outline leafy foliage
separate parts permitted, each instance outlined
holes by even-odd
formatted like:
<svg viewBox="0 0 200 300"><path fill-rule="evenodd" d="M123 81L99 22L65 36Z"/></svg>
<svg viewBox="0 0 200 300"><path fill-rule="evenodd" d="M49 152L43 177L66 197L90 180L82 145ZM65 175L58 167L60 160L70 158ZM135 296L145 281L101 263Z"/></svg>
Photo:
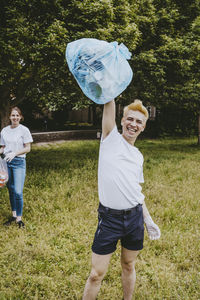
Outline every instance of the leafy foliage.
<svg viewBox="0 0 200 300"><path fill-rule="evenodd" d="M199 49L200 45L199 36L200 27L199 10L199 0L186 1L130 0L90 0L66 1L62 0L50 1L41 0L41 1L2 0L0 4L0 45L1 49L0 58L0 86L1 104L0 115L3 120L10 105L30 100L37 103L37 109L40 110L45 107L55 111L67 105L76 108L92 105L91 101L84 96L73 77L69 72L65 58L65 49L68 42L85 37L122 42L129 48L133 55L130 63L133 69L134 75L132 83L127 89L117 100L124 105L134 98L141 98L145 104L154 104L159 108L172 104L190 107L195 113L199 106Z"/></svg>

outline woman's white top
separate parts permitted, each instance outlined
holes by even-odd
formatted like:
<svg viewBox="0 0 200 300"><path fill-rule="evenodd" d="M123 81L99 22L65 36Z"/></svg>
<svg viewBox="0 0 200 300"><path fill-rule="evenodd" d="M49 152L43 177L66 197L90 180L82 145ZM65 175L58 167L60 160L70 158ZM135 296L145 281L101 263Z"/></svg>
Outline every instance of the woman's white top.
<svg viewBox="0 0 200 300"><path fill-rule="evenodd" d="M13 128L12 129L10 125L3 128L1 132L1 145L6 147L4 149L4 154L8 153L9 152L17 152L22 150L25 146L24 144L30 143L34 141L33 140L30 132L28 128L25 126L21 124L20 123L17 127ZM18 155L18 157L26 157L26 154L21 154L23 155Z"/></svg>

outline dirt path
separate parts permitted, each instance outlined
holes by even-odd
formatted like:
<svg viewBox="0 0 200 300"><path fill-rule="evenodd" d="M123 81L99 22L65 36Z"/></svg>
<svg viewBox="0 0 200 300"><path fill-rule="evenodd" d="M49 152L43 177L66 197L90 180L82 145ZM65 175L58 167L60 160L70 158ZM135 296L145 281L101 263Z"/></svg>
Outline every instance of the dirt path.
<svg viewBox="0 0 200 300"><path fill-rule="evenodd" d="M66 142L68 142L68 140L55 140L57 141L42 142L37 142L32 144L33 148L35 146L39 146L37 147L41 146L45 146L59 144Z"/></svg>

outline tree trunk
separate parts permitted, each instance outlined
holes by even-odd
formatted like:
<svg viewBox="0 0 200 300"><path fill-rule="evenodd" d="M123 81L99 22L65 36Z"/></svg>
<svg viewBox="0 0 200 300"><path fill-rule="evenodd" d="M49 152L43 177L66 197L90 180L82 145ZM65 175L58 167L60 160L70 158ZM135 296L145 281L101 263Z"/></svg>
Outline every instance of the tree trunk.
<svg viewBox="0 0 200 300"><path fill-rule="evenodd" d="M97 124L97 118L96 109L96 105L94 102L92 105L93 120L93 125L96 126Z"/></svg>
<svg viewBox="0 0 200 300"><path fill-rule="evenodd" d="M198 119L198 144L200 147L200 114L199 112Z"/></svg>
<svg viewBox="0 0 200 300"><path fill-rule="evenodd" d="M116 122L119 126L121 123L122 114L120 113L122 113L121 108L121 104L120 103L116 103Z"/></svg>
<svg viewBox="0 0 200 300"><path fill-rule="evenodd" d="M0 112L1 125L1 129L10 124L9 120L10 106L8 102L7 106L5 106L1 107Z"/></svg>

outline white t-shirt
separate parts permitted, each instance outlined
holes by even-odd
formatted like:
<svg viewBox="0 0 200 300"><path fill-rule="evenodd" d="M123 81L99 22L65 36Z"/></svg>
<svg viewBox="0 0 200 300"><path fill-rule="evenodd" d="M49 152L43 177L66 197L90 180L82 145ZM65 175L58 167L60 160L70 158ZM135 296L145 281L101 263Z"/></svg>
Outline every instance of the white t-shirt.
<svg viewBox="0 0 200 300"><path fill-rule="evenodd" d="M140 183L144 183L143 172L143 156L137 148L128 143L118 131L116 125L108 136L103 140L101 140L99 156L98 175L98 185L99 199L102 205L115 209L127 209L143 203L144 199L144 196L141 191L142 190Z"/></svg>
<svg viewBox="0 0 200 300"><path fill-rule="evenodd" d="M13 128L12 129L10 125L3 128L1 132L1 145L4 146L5 146L4 151L5 154L11 151L13 152L17 152L23 149L24 148L24 144L33 142L33 140L30 132L28 128L25 126L21 124L20 123L17 127ZM21 154L23 155L18 155L18 157L26 157L26 154Z"/></svg>

